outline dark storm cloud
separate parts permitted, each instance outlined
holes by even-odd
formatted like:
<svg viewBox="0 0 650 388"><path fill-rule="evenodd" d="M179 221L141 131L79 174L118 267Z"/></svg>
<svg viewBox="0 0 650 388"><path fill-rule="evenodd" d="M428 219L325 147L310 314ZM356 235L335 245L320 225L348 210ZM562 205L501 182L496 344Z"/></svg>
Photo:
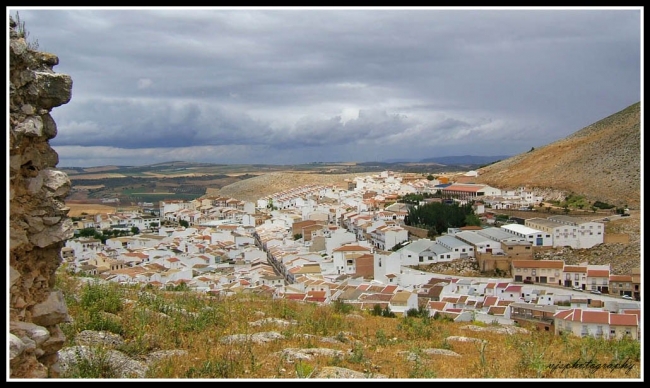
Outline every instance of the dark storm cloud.
<svg viewBox="0 0 650 388"><path fill-rule="evenodd" d="M376 160L465 154L496 155L519 153L564 137L641 99L641 8L476 9L468 8L188 8L58 8L46 9L12 7L10 13L20 12L32 39L38 39L40 49L57 54L61 62L53 70L70 75L74 81L72 102L51 111L60 132L51 142L63 165L97 165L116 156L130 164L156 163L171 157L223 163L297 163L321 160Z"/></svg>

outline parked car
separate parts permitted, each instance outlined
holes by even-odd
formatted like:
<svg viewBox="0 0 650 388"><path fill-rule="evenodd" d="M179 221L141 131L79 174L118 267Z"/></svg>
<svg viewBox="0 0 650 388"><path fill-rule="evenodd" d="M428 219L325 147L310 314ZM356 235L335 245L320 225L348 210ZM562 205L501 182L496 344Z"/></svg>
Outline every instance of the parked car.
<svg viewBox="0 0 650 388"><path fill-rule="evenodd" d="M582 288L575 286L571 288L575 291L579 291L581 292L583 291Z"/></svg>
<svg viewBox="0 0 650 388"><path fill-rule="evenodd" d="M524 279L523 282L525 284L534 284L533 280L528 279Z"/></svg>
<svg viewBox="0 0 650 388"><path fill-rule="evenodd" d="M632 296L628 295L622 295L621 298L623 299L630 300L634 300L634 298Z"/></svg>
<svg viewBox="0 0 650 388"><path fill-rule="evenodd" d="M597 290L591 290L591 293L594 294L598 294L598 295L602 294L601 291Z"/></svg>

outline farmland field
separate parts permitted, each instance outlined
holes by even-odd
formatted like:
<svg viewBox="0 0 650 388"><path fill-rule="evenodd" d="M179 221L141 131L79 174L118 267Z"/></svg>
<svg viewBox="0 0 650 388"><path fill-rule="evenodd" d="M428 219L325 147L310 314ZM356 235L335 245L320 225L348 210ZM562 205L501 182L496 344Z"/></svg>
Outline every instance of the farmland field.
<svg viewBox="0 0 650 388"><path fill-rule="evenodd" d="M80 203L76 201L66 201L66 206L70 208L68 215L70 217L79 217L83 215L82 213L92 215L102 213L116 213L116 207L111 205L88 203ZM121 205L119 208L122 209Z"/></svg>

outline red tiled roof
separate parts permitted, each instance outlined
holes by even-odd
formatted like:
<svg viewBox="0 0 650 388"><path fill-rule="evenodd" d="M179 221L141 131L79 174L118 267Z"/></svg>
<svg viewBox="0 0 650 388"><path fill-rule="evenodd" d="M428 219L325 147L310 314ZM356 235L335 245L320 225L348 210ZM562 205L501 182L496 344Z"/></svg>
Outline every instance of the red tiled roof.
<svg viewBox="0 0 650 388"><path fill-rule="evenodd" d="M513 260L511 265L515 268L555 268L562 269L564 266L564 260Z"/></svg>
<svg viewBox="0 0 650 388"><path fill-rule="evenodd" d="M587 276L592 277L609 277L610 273L609 274L609 270L588 270L587 272Z"/></svg>
<svg viewBox="0 0 650 388"><path fill-rule="evenodd" d="M506 306L493 306L488 309L488 314L497 315L501 315L505 314L506 308Z"/></svg>
<svg viewBox="0 0 650 388"><path fill-rule="evenodd" d="M447 302L441 301L430 301L428 304L428 308L440 311L444 311L447 305Z"/></svg>
<svg viewBox="0 0 650 388"><path fill-rule="evenodd" d="M504 291L513 292L521 292L523 286L519 285L508 285L505 289Z"/></svg>
<svg viewBox="0 0 650 388"><path fill-rule="evenodd" d="M333 250L334 252L345 251L370 251L370 249L368 248L357 245L345 245L347 246L342 246Z"/></svg>
<svg viewBox="0 0 650 388"><path fill-rule="evenodd" d="M486 186L470 186L457 184L453 184L451 185L446 187L441 190L446 191L458 191L473 192L477 192L485 187Z"/></svg>
<svg viewBox="0 0 650 388"><path fill-rule="evenodd" d="M394 285L387 285L382 291L382 292L387 293L394 293L398 286Z"/></svg>
<svg viewBox="0 0 650 388"><path fill-rule="evenodd" d="M564 268L564 272L573 272L586 273L587 271L587 267L575 266L565 266Z"/></svg>
<svg viewBox="0 0 650 388"><path fill-rule="evenodd" d="M494 296L486 296L483 303L484 306L491 306L497 304L498 300L498 297Z"/></svg>
<svg viewBox="0 0 650 388"><path fill-rule="evenodd" d="M633 314L619 314L611 313L610 316L609 324L613 326L638 326L637 316Z"/></svg>

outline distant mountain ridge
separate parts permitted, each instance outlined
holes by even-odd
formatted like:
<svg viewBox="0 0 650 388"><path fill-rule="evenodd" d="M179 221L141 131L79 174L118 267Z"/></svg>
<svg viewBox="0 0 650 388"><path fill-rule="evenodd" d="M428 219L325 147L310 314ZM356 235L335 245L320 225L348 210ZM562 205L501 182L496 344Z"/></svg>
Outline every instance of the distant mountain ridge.
<svg viewBox="0 0 650 388"><path fill-rule="evenodd" d="M460 155L458 156L450 156L436 157L428 158L420 160L420 162L427 163L438 163L448 165L477 164L480 165L487 164L506 159L512 157L512 155L483 156L467 155Z"/></svg>
<svg viewBox="0 0 650 388"><path fill-rule="evenodd" d="M639 209L640 205L641 156L640 141L640 101L624 109L586 127L558 141L480 168L476 182L490 185L504 189L520 187L551 189L583 195L591 201L599 200L615 205Z"/></svg>

